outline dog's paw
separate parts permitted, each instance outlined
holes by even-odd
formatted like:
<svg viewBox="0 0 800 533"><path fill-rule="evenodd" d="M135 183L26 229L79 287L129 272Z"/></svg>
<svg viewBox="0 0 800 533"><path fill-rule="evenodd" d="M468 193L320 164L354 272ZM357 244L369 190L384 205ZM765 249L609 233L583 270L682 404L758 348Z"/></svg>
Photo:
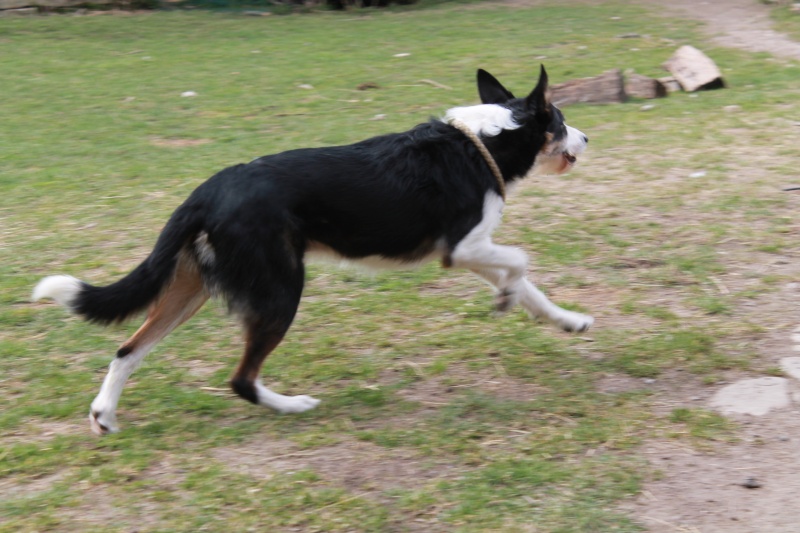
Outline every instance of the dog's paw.
<svg viewBox="0 0 800 533"><path fill-rule="evenodd" d="M563 310L553 322L563 330L567 332L581 333L589 329L592 325L594 321L594 317L571 311Z"/></svg>
<svg viewBox="0 0 800 533"><path fill-rule="evenodd" d="M101 436L111 433L115 433L119 431L119 427L117 425L115 414L107 414L101 411L97 411L91 408L89 418L90 425L92 432L100 436Z"/></svg>
<svg viewBox="0 0 800 533"><path fill-rule="evenodd" d="M296 396L286 396L281 399L280 404L274 406L275 410L282 414L301 413L315 408L320 402L319 400L307 395L300 395Z"/></svg>
<svg viewBox="0 0 800 533"><path fill-rule="evenodd" d="M506 288L499 291L496 295L494 301L494 309L496 313L501 314L509 311L517 304L519 299L518 292L507 288Z"/></svg>

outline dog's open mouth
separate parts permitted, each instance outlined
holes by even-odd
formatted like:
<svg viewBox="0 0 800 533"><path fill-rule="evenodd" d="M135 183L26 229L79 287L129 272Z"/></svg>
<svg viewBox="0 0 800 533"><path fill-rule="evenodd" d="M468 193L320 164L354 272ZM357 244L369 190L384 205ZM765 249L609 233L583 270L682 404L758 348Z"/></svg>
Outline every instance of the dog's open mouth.
<svg viewBox="0 0 800 533"><path fill-rule="evenodd" d="M567 172L574 165L577 160L576 156L570 152L564 151L561 155L561 162L559 168L557 172L562 173Z"/></svg>

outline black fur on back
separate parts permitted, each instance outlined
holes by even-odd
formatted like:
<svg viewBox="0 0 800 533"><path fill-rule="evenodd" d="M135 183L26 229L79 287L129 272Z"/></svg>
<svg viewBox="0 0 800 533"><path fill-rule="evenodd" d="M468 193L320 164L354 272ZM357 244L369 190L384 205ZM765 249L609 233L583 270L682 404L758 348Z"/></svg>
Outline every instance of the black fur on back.
<svg viewBox="0 0 800 533"><path fill-rule="evenodd" d="M79 314L98 322L120 321L147 307L171 281L180 253L188 253L199 267L208 289L227 298L232 308L250 316L286 316L287 302L298 300L303 286L305 253L310 246L322 245L351 260L374 255L400 262L413 262L438 249L446 256L481 219L485 193L500 189L483 156L462 132L436 119L405 132L379 136L352 145L292 150L226 168L199 186L171 217L149 257L123 279L106 287L84 286L74 306ZM508 182L526 175L545 140L546 125L531 116L521 117L521 127L484 140ZM203 255L195 241L202 235L211 255Z"/></svg>

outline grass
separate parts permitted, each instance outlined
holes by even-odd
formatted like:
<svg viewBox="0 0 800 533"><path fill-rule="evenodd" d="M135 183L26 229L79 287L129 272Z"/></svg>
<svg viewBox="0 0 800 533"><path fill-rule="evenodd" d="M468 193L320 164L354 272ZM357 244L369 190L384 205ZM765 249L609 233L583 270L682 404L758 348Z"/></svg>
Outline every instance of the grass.
<svg viewBox="0 0 800 533"><path fill-rule="evenodd" d="M31 288L42 275L65 272L102 284L123 275L145 256L167 216L196 185L224 166L285 149L350 142L410 126L475 99L474 70L484 66L520 94L533 86L539 63L545 63L554 83L618 67L652 75L679 44L701 40L692 25L622 3L528 7L483 4L260 18L227 13L173 11L127 16L6 19L0 27L0 60L6 97L0 100L0 145L4 146L0 278L0 443L0 531L264 531L638 531L640 526L618 510L617 503L636 494L649 473L637 446L651 438L713 443L735 431L712 413L687 404L663 415L652 404L661 398L645 385L609 392L600 385L609 376L674 383L676 402L687 385L703 395L705 384L742 371L767 372L776 366L757 350L763 336L784 326L779 288L792 277L784 258L796 254L796 198L778 191L793 179L800 130L786 118L797 112L799 65L765 62L763 56L705 47L722 68L730 89L693 95L675 93L645 113L641 103L564 109L570 122L591 137L590 151L572 175L522 184L509 203L499 241L519 244L534 257L533 275L558 303L597 315L596 329L581 338L562 334L514 312L500 319L491 316L489 291L471 277L431 265L416 271L368 275L312 266L303 304L290 336L265 365L265 381L277 390L313 394L324 401L317 410L299 416L274 416L229 395L226 383L242 348L238 326L214 303L162 343L131 379L120 404L121 433L98 440L89 434L85 414L117 345L134 331L136 324L101 329L72 318L54 306L28 303ZM378 89L356 90L361 83L377 83Z"/></svg>
<svg viewBox="0 0 800 533"><path fill-rule="evenodd" d="M800 39L800 13L792 7L793 2L784 2L772 7L771 14L776 30L786 34L793 39Z"/></svg>

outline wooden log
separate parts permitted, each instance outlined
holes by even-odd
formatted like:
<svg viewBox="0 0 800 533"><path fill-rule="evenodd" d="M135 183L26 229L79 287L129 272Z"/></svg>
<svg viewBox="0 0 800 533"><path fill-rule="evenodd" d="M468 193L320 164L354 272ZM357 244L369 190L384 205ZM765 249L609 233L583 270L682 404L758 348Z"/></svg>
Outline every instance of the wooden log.
<svg viewBox="0 0 800 533"><path fill-rule="evenodd" d="M688 92L704 89L724 88L725 84L720 71L714 62L702 52L694 47L686 45L679 48L663 66L674 76L684 90Z"/></svg>
<svg viewBox="0 0 800 533"><path fill-rule="evenodd" d="M638 98L651 99L665 97L667 96L667 87L657 79L642 75L633 73L628 73L625 78L625 91L628 96Z"/></svg>
<svg viewBox="0 0 800 533"><path fill-rule="evenodd" d="M626 101L626 96L623 77L621 69L613 69L594 77L571 80L564 83L551 85L550 88L552 92L551 99L555 105L567 105L577 103L618 103Z"/></svg>
<svg viewBox="0 0 800 533"><path fill-rule="evenodd" d="M10 10L20 8L30 8L35 7L56 8L71 7L83 5L91 5L110 4L116 0L0 0L0 10Z"/></svg>
<svg viewBox="0 0 800 533"><path fill-rule="evenodd" d="M27 7L34 5L31 0L0 0L0 9L4 10L7 9L15 9Z"/></svg>
<svg viewBox="0 0 800 533"><path fill-rule="evenodd" d="M672 76L665 76L667 77L658 78L658 81L664 85L668 93L673 92L680 91L681 87L677 80Z"/></svg>

